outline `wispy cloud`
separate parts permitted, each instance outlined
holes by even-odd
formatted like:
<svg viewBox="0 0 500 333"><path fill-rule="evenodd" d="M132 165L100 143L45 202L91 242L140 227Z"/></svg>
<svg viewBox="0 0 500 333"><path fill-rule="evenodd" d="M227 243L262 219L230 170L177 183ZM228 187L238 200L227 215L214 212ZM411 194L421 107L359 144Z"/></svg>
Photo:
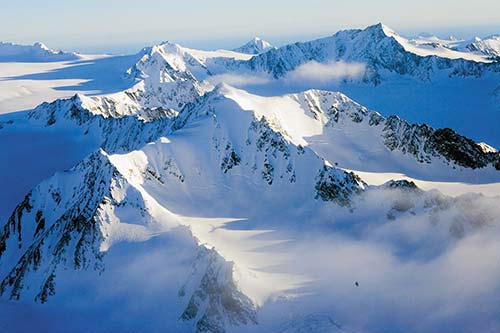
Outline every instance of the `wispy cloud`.
<svg viewBox="0 0 500 333"><path fill-rule="evenodd" d="M344 79L353 79L361 77L365 73L366 65L362 63L355 62L349 63L342 61L333 61L326 63L320 63L316 61L310 61L298 67L287 75L286 80L293 83L326 83L338 81Z"/></svg>

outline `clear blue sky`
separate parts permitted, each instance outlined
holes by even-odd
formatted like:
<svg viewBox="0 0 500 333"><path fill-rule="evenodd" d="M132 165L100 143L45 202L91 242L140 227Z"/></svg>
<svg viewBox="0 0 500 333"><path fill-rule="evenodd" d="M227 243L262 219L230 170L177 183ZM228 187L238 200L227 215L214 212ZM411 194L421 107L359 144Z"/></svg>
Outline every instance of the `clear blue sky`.
<svg viewBox="0 0 500 333"><path fill-rule="evenodd" d="M328 35L340 29L364 27L381 21L402 34L426 32L461 35L468 37L475 34L483 35L496 33L500 34L500 0L417 0L411 1L395 0L248 0L242 1L232 0L77 0L0 0L0 40L27 43L38 41L45 42L49 47L83 51L104 50L119 52L130 52L144 45L164 40L170 40L204 48L235 46L256 34L278 44L291 41Z"/></svg>

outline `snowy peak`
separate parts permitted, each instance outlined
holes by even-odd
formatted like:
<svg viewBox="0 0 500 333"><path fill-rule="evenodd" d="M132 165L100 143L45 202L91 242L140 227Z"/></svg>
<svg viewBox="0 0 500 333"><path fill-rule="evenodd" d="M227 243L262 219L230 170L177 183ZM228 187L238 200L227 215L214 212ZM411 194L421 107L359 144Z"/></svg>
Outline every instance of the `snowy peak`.
<svg viewBox="0 0 500 333"><path fill-rule="evenodd" d="M497 154L499 153L497 149L491 146L486 143L482 142L481 142L477 144L483 152L487 154L489 153L493 154Z"/></svg>
<svg viewBox="0 0 500 333"><path fill-rule="evenodd" d="M274 46L273 46L268 42L258 37L254 37L254 38L242 46L235 49L233 51L241 53L250 54L259 54L275 48Z"/></svg>
<svg viewBox="0 0 500 333"><path fill-rule="evenodd" d="M251 71L259 71L278 79L285 77L302 66L311 63L329 64L340 61L348 63L358 63L365 65L365 71L352 80L356 80L377 85L388 78L390 72L400 75L408 75L424 81L432 81L441 72L449 76L470 76L477 77L488 71L497 71L496 63L490 66L485 65L494 61L488 56L474 52L453 49L447 46L432 42L425 42L421 40L409 40L401 36L388 27L380 23L368 27L363 30L357 29L340 31L331 36L311 41L291 44L253 56L250 60L236 63L234 67L237 71L244 67Z"/></svg>
<svg viewBox="0 0 500 333"><path fill-rule="evenodd" d="M220 84L212 92L208 93L198 102L183 111L175 121L175 128L182 128L185 124L209 115L220 121L224 117L229 117L231 127L235 127L245 119L245 113L250 114L256 119L265 119L270 128L295 145L310 146L315 152L329 161L349 169L363 170L367 163L358 161L353 155L370 156L370 165L375 168L383 168L388 159L397 160L403 153L408 164L416 174L425 169L427 164L441 165L443 170L449 170L454 168L477 169L485 168L500 169L500 155L490 150L486 151L483 147L449 129L435 129L427 125L411 124L395 116L385 117L360 105L341 93L311 89L301 93L270 97L264 97L250 94L246 91L234 88L226 84ZM331 145L318 144L316 142L329 142Z"/></svg>
<svg viewBox="0 0 500 333"><path fill-rule="evenodd" d="M477 37L470 43L464 47L472 52L478 52L496 59L500 58L500 36L490 36L483 39Z"/></svg>
<svg viewBox="0 0 500 333"><path fill-rule="evenodd" d="M40 62L63 61L76 60L80 57L74 53L67 53L62 51L58 51L50 49L44 44L40 42L37 42L32 45L23 45L10 43L0 42L0 61L27 62Z"/></svg>
<svg viewBox="0 0 500 333"><path fill-rule="evenodd" d="M380 22L376 24L371 26L369 26L364 30L369 31L381 33L388 37L397 36L399 36L396 31L392 29L386 25Z"/></svg>

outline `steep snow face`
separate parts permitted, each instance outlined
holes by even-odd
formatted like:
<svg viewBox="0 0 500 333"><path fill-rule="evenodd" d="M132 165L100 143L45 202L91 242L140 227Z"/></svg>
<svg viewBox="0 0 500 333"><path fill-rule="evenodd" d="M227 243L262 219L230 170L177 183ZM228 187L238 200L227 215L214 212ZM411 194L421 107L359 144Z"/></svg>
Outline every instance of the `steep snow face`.
<svg viewBox="0 0 500 333"><path fill-rule="evenodd" d="M38 42L31 45L22 45L10 43L0 42L0 61L3 62L43 62L62 61L75 60L79 59L79 55L72 53L66 53L62 51L55 51L50 49L42 43Z"/></svg>
<svg viewBox="0 0 500 333"><path fill-rule="evenodd" d="M70 297L75 303L88 308L96 299L85 295L100 295L101 303L97 305L102 330L107 330L110 316L127 313L124 325L132 318L149 318L152 329L201 332L292 331L308 327L342 331L344 326L358 328L383 327L375 314L360 325L348 315L354 310L370 313L367 301L350 302L356 281L370 293L388 286L381 277L392 272L392 282L400 288L421 295L429 295L431 286L449 279L431 268L437 265L453 272L460 268L451 263L428 259L446 257L445 249L465 246L472 240L497 230L496 200L474 195L452 198L433 192L424 192L408 181L392 181L380 187L369 187L356 175L334 167L313 150L307 138L326 132L330 127L349 128L350 124L362 124L359 132L384 119L340 94L314 91L272 98L257 97L224 84L185 107L170 123L171 133L157 133L159 138L137 150L130 148L121 153L109 154L101 150L93 153L72 169L59 173L35 187L17 207L0 233L1 292L4 298L29 302L36 301L71 311L66 305ZM144 124L155 124L163 119L146 122L134 116L106 117L97 108L90 118L113 124L106 136L129 133L115 124L130 118ZM402 262L412 269L414 260L419 260L418 279L427 278L425 286L415 289L413 281L407 282L408 273L399 271L392 263ZM77 97L44 107L56 114L67 115L63 110L91 102ZM143 312L137 304L162 305L162 311ZM412 309L400 309L396 315L407 324ZM374 244L391 238L389 254ZM394 300L389 297L383 301L384 310L393 313ZM117 278L124 275L134 277L121 282L126 287L117 289ZM498 281L496 273L487 271L487 283ZM330 232L337 236L331 239L317 238L317 233L326 234ZM467 281L458 277L449 292ZM456 304L454 296L446 296L444 304ZM66 117L55 117L54 126L65 121ZM348 264L369 257L354 268ZM435 310L434 306L430 309L417 309L425 314ZM484 296L475 290L470 298ZM172 259L174 248L181 260ZM481 241L494 249L498 244ZM412 231L417 224L421 227L415 235ZM285 309L293 316L283 318ZM422 303L433 303L423 296ZM360 248L360 241L368 244Z"/></svg>
<svg viewBox="0 0 500 333"><path fill-rule="evenodd" d="M331 163L344 168L362 171L397 172L422 179L463 181L470 182L500 181L500 154L492 150L485 151L484 147L448 129L435 129L426 125L410 124L394 115L387 118L356 103L343 94L317 90L310 90L302 93L273 97L263 97L250 94L244 91L225 86L221 88L226 97L233 100L246 110L252 110L273 122L297 144L308 146Z"/></svg>
<svg viewBox="0 0 500 333"><path fill-rule="evenodd" d="M408 41L381 23L362 30L351 30L341 31L332 36L308 42L291 44L254 56L249 60L236 60L225 62L225 72L218 72L212 79L216 82L225 82L259 95L272 96L315 88L324 90L341 91L362 104L387 116L394 114L413 122L426 123L436 127L451 127L478 141L485 141L495 146L499 144L495 126L498 119L500 63L491 59L481 61L467 58L467 54L477 56L470 52L446 50L456 54L452 57L444 53L425 51L429 47ZM412 52L411 47L428 53ZM455 117L448 117L452 112ZM486 123L483 119L491 119Z"/></svg>
<svg viewBox="0 0 500 333"><path fill-rule="evenodd" d="M29 189L56 172L72 167L88 154L102 146L108 152L126 151L137 148L156 139L163 134L168 133L172 122L170 118L176 114L168 109L158 108L152 109L144 108L137 102L135 95L125 92L106 96L92 97L77 95L69 99L65 99L43 104L33 110L19 114L6 115L0 119L0 136L2 140L2 149L0 149L0 159L10 162L1 164L0 182L5 190L0 193L0 215L4 220L9 213L22 198Z"/></svg>
<svg viewBox="0 0 500 333"><path fill-rule="evenodd" d="M275 97L262 97L222 84L215 95L224 100L231 100L244 110L251 110L260 117L265 116L266 120L295 145L308 146L332 164L350 170L391 174L395 173L420 180L464 182L475 184L498 181L498 153L492 150L484 150L484 147L450 130L438 130L426 125L414 125L394 116L386 118L354 102L344 95L337 93L315 90ZM177 111L160 107L152 109L143 107L134 93L127 91L107 96L89 97L77 95L70 99L45 103L18 119L6 119L0 123L0 132L10 138L21 128L33 128L34 134L43 132L49 141L44 149L50 152L53 148L52 137L58 137L67 141L70 134L78 144L71 149L71 156L62 154L54 161L56 168L37 174L29 171L29 164L25 167L34 178L23 176L18 181L20 192L16 194L10 191L4 195L11 199L3 201L7 205L3 210L4 217L31 187L60 168L68 168L67 158L74 161L75 154L81 158L100 146L109 153L130 151L170 133L187 117L192 115L186 111L177 116ZM202 113L208 112L205 97L199 97L187 109L195 108ZM11 178L10 174L15 170L25 170L13 165L6 167L5 177ZM440 182L428 186L442 186ZM38 140L43 147L43 136ZM8 153L14 164L13 155Z"/></svg>
<svg viewBox="0 0 500 333"><path fill-rule="evenodd" d="M233 50L233 51L246 54L259 54L275 48L274 46L273 46L268 42L258 37L254 37L254 38L245 44Z"/></svg>

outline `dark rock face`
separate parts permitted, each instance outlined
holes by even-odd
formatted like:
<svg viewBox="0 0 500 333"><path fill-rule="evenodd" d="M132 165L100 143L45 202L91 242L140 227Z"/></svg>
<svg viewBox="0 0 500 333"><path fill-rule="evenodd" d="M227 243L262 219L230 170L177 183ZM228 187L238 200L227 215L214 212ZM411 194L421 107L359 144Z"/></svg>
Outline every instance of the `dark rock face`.
<svg viewBox="0 0 500 333"><path fill-rule="evenodd" d="M500 170L500 154L490 153L484 153L480 147L472 140L460 135L451 129L446 128L436 130L430 138L429 149L434 149L448 159L454 161L461 166L468 167L473 169L485 167L489 164L493 164L497 170Z"/></svg>
<svg viewBox="0 0 500 333"><path fill-rule="evenodd" d="M251 300L237 288L233 278L233 264L224 260L215 250L211 250L201 247L197 260L193 267L193 271L189 281L183 286L179 292L180 297L186 296L186 289L190 288L194 290L185 309L180 318L181 321L190 322L194 325L195 332L216 332L221 333L226 332L225 328L227 324L234 326L252 324L256 324L257 322L255 306ZM201 277L198 283L194 282Z"/></svg>
<svg viewBox="0 0 500 333"><path fill-rule="evenodd" d="M382 186L389 189L399 189L409 191L421 191L418 187L413 181L403 180L391 180L389 181Z"/></svg>
<svg viewBox="0 0 500 333"><path fill-rule="evenodd" d="M351 199L354 194L358 194L362 191L360 185L362 182L358 176L352 172L348 173L325 165L318 175L316 185L315 183L316 199L321 199L324 201L331 201L335 202L341 206L349 206L351 203Z"/></svg>
<svg viewBox="0 0 500 333"><path fill-rule="evenodd" d="M447 128L441 129L435 129L425 124L421 125L417 124L410 124L396 116L389 116L385 122L384 133L385 145L391 150L399 150L404 153L412 155L421 163L430 163L433 156L437 157L441 156L446 160L457 165L467 168L477 169L491 165L500 171L500 153L485 153L476 142L457 133L451 129Z"/></svg>
<svg viewBox="0 0 500 333"><path fill-rule="evenodd" d="M26 286L24 282L28 276L36 276L36 281L40 281L40 285L31 284L29 289L40 288L34 299L44 304L55 291L55 280L58 267L64 266L76 269L89 268L101 269L102 254L99 248L103 240L99 225L95 217L96 212L106 196L109 196L110 177L116 172L105 156L98 152L91 155L67 173L71 176L72 172L81 176L81 181L74 189L73 196L65 196L61 205L60 190L51 186L47 189L42 183L27 195L25 199L14 211L0 235L0 256L6 255L13 267L0 284L0 294L9 293L9 299L20 300L21 293ZM58 207L51 210L43 208L47 206ZM17 241L17 248L12 247L14 240ZM56 195L46 195L52 193L60 194ZM44 267L43 272L39 268ZM7 261L2 264L7 265Z"/></svg>

